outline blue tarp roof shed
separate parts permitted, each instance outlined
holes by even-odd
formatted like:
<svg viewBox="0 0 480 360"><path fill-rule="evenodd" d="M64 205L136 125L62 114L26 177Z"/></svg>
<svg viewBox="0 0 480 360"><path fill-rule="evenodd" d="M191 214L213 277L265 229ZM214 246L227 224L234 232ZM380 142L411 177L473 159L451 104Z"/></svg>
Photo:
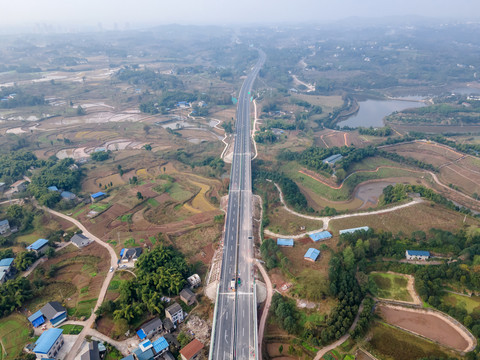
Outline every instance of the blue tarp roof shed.
<svg viewBox="0 0 480 360"><path fill-rule="evenodd" d="M164 337L163 336L154 341L153 343L153 347L156 353L159 353L163 351L169 347L168 343Z"/></svg>
<svg viewBox="0 0 480 360"><path fill-rule="evenodd" d="M102 192L98 192L96 193L91 195L91 197L95 199L96 198L103 197L101 196L106 196L106 194Z"/></svg>
<svg viewBox="0 0 480 360"><path fill-rule="evenodd" d="M331 233L327 231L322 231L322 232L310 234L309 237L315 242L320 241L318 240L323 240L328 239L332 237Z"/></svg>
<svg viewBox="0 0 480 360"><path fill-rule="evenodd" d="M304 256L305 259L309 259L315 261L316 261L318 257L320 254L320 250L312 248L309 248Z"/></svg>
<svg viewBox="0 0 480 360"><path fill-rule="evenodd" d="M368 231L370 228L367 226L363 226L365 227L360 227L348 229L341 230L339 231L340 235L347 233L353 233L357 231Z"/></svg>
<svg viewBox="0 0 480 360"><path fill-rule="evenodd" d="M35 313L31 315L28 319L32 324L35 327L37 327L45 323L45 319L44 316L40 310Z"/></svg>
<svg viewBox="0 0 480 360"><path fill-rule="evenodd" d="M122 360L135 360L132 354L128 355L128 356L121 359Z"/></svg>
<svg viewBox="0 0 480 360"><path fill-rule="evenodd" d="M139 338L142 340L146 338L146 336L145 332L141 329L136 332ZM124 250L123 248L122 251ZM122 253L121 254L122 256Z"/></svg>
<svg viewBox="0 0 480 360"><path fill-rule="evenodd" d="M58 191L59 189L55 186L51 186L47 188L49 189L47 190L52 191Z"/></svg>
<svg viewBox="0 0 480 360"><path fill-rule="evenodd" d="M12 262L13 264L14 258L5 258L1 260L0 261L0 266L11 266Z"/></svg>
<svg viewBox="0 0 480 360"><path fill-rule="evenodd" d="M120 252L120 257L122 257L126 249L124 248L122 248Z"/></svg>
<svg viewBox="0 0 480 360"><path fill-rule="evenodd" d="M0 226L9 225L9 223L7 219L3 220L0 221Z"/></svg>
<svg viewBox="0 0 480 360"><path fill-rule="evenodd" d="M63 329L52 328L42 333L42 334L37 340L35 343L35 347L33 351L36 353L43 354L47 354L48 352L55 343L60 336L62 335Z"/></svg>
<svg viewBox="0 0 480 360"><path fill-rule="evenodd" d="M343 158L344 157L340 154L335 154L333 155L332 155L323 160L322 162L325 163L333 164Z"/></svg>
<svg viewBox="0 0 480 360"><path fill-rule="evenodd" d="M294 241L295 240L291 239L278 238L277 241L277 245L280 246L290 246L290 247L294 246Z"/></svg>
<svg viewBox="0 0 480 360"><path fill-rule="evenodd" d="M430 257L430 253L429 251L417 250L407 250L407 254L411 256L423 256Z"/></svg>
<svg viewBox="0 0 480 360"><path fill-rule="evenodd" d="M44 246L48 243L48 240L44 239L38 239L38 240L33 243L33 244L30 245L25 249L30 250L38 250Z"/></svg>

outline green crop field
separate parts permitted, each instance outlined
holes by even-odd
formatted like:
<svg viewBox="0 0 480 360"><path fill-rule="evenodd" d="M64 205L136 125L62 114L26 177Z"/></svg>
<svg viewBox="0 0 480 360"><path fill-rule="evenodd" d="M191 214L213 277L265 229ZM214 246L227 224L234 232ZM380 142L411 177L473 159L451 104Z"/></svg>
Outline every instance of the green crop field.
<svg viewBox="0 0 480 360"><path fill-rule="evenodd" d="M64 330L63 334L66 335L76 335L80 333L83 329L84 327L80 325L74 325L68 324L60 327L60 328Z"/></svg>
<svg viewBox="0 0 480 360"><path fill-rule="evenodd" d="M407 289L408 280L407 277L401 275L385 273L373 273L369 275L374 281L377 286L377 290L374 295L380 298L412 302L413 300L409 293Z"/></svg>
<svg viewBox="0 0 480 360"><path fill-rule="evenodd" d="M16 359L17 356L28 342L30 337L30 325L26 318L20 314L14 313L0 320L0 338L2 350L0 353L0 360Z"/></svg>

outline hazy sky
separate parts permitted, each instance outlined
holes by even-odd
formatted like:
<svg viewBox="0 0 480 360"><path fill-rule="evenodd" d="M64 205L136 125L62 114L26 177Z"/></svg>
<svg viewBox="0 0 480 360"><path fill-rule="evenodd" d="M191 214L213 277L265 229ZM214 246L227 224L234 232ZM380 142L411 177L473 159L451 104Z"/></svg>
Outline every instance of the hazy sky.
<svg viewBox="0 0 480 360"><path fill-rule="evenodd" d="M132 26L176 23L183 24L219 24L223 25L243 23L292 23L317 21L321 22L332 21L354 16L363 17L379 17L397 15L418 15L432 17L464 18L479 17L480 11L480 1L476 0L277 0L242 0L238 1L218 0L9 0L2 0L0 10L0 26L31 26L35 24L52 24L56 23L78 25L101 25L110 29L115 22L122 28L127 22Z"/></svg>

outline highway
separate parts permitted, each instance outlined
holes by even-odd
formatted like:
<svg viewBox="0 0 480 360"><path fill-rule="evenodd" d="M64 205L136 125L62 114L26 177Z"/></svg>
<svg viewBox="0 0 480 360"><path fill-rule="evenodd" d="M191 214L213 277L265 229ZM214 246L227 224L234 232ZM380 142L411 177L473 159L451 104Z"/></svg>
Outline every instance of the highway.
<svg viewBox="0 0 480 360"><path fill-rule="evenodd" d="M250 110L251 89L260 69L265 61L265 54L259 50L260 57L243 83L238 97L234 149L230 180L228 207L225 226L225 233L222 266L217 298L209 359L216 360L239 359L256 359L256 333L257 329L256 308L256 301L254 289L254 265L252 219L251 129ZM235 285L232 290L232 280Z"/></svg>

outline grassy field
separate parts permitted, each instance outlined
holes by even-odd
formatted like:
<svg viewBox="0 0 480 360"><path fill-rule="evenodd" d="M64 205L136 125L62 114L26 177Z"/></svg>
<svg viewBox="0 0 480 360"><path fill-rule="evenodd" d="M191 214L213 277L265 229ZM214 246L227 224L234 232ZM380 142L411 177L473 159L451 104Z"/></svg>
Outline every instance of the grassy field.
<svg viewBox="0 0 480 360"><path fill-rule="evenodd" d="M388 273L373 273L369 275L374 281L377 286L377 291L374 295L380 298L389 299L412 302L413 300L409 293L407 289L408 279L407 277L400 275Z"/></svg>
<svg viewBox="0 0 480 360"><path fill-rule="evenodd" d="M82 331L84 327L80 325L76 325L68 324L60 327L60 328L64 330L63 334L66 335L76 335L80 333Z"/></svg>
<svg viewBox="0 0 480 360"><path fill-rule="evenodd" d="M16 359L18 355L29 341L30 337L30 325L27 319L20 314L14 313L0 320L0 338L2 349L0 353L0 360L10 360Z"/></svg>
<svg viewBox="0 0 480 360"><path fill-rule="evenodd" d="M442 358L456 355L436 344L384 323L376 321L371 328L371 338L366 345L366 349L379 359L404 360L412 360L430 357L437 357Z"/></svg>
<svg viewBox="0 0 480 360"><path fill-rule="evenodd" d="M398 210L382 214L347 218L345 219L334 220L329 223L329 228L337 235L338 230L362 226L369 226L373 228L377 231L382 230L397 233L401 231L407 234L417 230L427 231L432 228L436 228L446 230L453 231L463 227L465 225L471 225L478 226L479 222L478 220L453 211L447 209L439 205L431 205L427 203L422 203ZM417 215L422 213L422 217Z"/></svg>
<svg viewBox="0 0 480 360"><path fill-rule="evenodd" d="M270 210L269 208L268 216L270 223L268 227L269 230L279 234L286 234L293 235L303 233L306 231L309 231L322 228L323 222L319 220L314 220L302 218L295 215L285 210L283 206L281 207L276 207ZM306 229L302 229L303 226Z"/></svg>
<svg viewBox="0 0 480 360"><path fill-rule="evenodd" d="M474 313L480 313L480 297L476 296L469 297L451 293L445 292L445 294L442 298L442 302L448 305L459 308L465 309L469 314Z"/></svg>

